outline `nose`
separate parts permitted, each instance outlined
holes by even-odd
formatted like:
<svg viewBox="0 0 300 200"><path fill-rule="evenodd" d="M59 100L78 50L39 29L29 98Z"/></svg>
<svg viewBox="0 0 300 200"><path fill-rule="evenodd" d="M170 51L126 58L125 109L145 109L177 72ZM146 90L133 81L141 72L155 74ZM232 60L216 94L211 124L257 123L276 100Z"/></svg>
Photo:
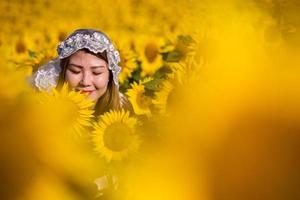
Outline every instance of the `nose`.
<svg viewBox="0 0 300 200"><path fill-rule="evenodd" d="M84 72L82 77L81 82L80 80L81 85L85 86L89 86L92 85L92 77L90 73L86 72Z"/></svg>

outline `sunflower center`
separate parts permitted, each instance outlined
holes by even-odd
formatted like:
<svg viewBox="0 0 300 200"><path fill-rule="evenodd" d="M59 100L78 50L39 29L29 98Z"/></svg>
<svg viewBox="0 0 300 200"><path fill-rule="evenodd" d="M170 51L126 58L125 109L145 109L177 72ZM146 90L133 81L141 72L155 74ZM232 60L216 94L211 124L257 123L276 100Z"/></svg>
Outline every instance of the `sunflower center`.
<svg viewBox="0 0 300 200"><path fill-rule="evenodd" d="M18 43L16 45L16 52L19 53L24 53L26 50L26 46L23 41L18 41Z"/></svg>
<svg viewBox="0 0 300 200"><path fill-rule="evenodd" d="M151 99L148 97L144 95L140 94L141 95L138 95L136 100L138 105L139 105L140 108L147 109L151 104Z"/></svg>
<svg viewBox="0 0 300 200"><path fill-rule="evenodd" d="M108 148L113 151L121 151L127 148L130 144L133 138L132 131L129 127L124 124L120 122L115 122L117 123L114 123L108 127L106 129L103 137L104 141L104 145Z"/></svg>
<svg viewBox="0 0 300 200"><path fill-rule="evenodd" d="M145 52L144 52L147 59L150 63L154 61L158 55L159 52L157 47L156 44L152 43L148 43L150 44L147 44L145 48Z"/></svg>

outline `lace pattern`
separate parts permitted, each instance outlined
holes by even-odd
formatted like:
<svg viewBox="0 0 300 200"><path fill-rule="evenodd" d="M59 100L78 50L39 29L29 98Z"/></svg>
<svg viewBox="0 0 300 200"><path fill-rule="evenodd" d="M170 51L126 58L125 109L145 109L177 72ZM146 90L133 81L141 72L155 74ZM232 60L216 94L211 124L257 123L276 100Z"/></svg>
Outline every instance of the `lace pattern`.
<svg viewBox="0 0 300 200"><path fill-rule="evenodd" d="M121 73L121 68L117 65L120 61L120 57L119 53L111 43L108 39L107 37L100 33L96 32L95 31L92 35L79 33L73 36L72 36L59 44L57 49L59 56L60 59L66 58L74 53L79 50L85 48L89 50L94 53L98 53L106 51L107 55L108 62L108 66L109 70L111 70L113 75L113 79L116 86L119 87L118 78L120 71Z"/></svg>
<svg viewBox="0 0 300 200"><path fill-rule="evenodd" d="M34 84L40 91L49 91L53 88L57 86L57 84L60 72L61 72L60 63L59 65L60 61L59 58L55 58L57 59L52 60L48 63L40 67L37 71L33 76Z"/></svg>

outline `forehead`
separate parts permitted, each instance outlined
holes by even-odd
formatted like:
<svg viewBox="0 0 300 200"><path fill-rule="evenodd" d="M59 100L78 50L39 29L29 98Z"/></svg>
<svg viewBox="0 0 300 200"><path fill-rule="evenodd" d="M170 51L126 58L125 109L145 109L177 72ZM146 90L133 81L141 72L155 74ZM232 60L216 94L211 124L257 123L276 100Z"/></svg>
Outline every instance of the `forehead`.
<svg viewBox="0 0 300 200"><path fill-rule="evenodd" d="M100 58L95 55L92 54L88 52L82 51L84 50L79 50L70 56L70 60L69 62L70 64L74 64L82 66L91 66L106 65L107 63L104 59Z"/></svg>

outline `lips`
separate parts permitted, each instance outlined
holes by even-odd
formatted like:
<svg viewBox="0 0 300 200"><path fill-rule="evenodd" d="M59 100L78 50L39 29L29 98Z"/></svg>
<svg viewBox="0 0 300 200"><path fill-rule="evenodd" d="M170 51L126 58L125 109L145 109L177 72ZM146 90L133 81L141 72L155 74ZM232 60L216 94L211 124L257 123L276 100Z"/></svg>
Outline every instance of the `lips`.
<svg viewBox="0 0 300 200"><path fill-rule="evenodd" d="M95 91L96 90L80 90L80 93L83 94L87 94L88 95Z"/></svg>

